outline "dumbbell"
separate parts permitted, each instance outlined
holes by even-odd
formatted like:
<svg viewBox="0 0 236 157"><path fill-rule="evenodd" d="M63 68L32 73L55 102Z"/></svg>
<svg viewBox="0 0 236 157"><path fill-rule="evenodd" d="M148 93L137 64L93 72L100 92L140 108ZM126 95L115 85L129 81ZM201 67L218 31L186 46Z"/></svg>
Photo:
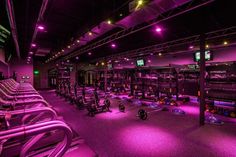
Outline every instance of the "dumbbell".
<svg viewBox="0 0 236 157"><path fill-rule="evenodd" d="M119 106L119 111L121 112L125 112L126 108L124 104L125 103L130 101L128 100L121 100L121 103L120 101L118 108ZM143 103L139 100L136 100L132 103L136 105L135 106L130 108L129 109L130 112L131 110L136 108L137 106L141 106L142 104Z"/></svg>
<svg viewBox="0 0 236 157"><path fill-rule="evenodd" d="M143 120L146 120L148 116L149 113L150 115L150 113L163 110L163 108L161 107L158 108L152 111L147 112L147 111L143 109L139 109L138 112L137 117Z"/></svg>
<svg viewBox="0 0 236 157"><path fill-rule="evenodd" d="M235 118L236 116L236 114L233 110L230 114L230 117Z"/></svg>
<svg viewBox="0 0 236 157"><path fill-rule="evenodd" d="M147 111L143 109L139 109L138 112L137 118L138 117L143 120L146 120L148 116L148 112Z"/></svg>
<svg viewBox="0 0 236 157"><path fill-rule="evenodd" d="M119 111L121 112L125 112L125 105L122 103L120 103L119 106Z"/></svg>

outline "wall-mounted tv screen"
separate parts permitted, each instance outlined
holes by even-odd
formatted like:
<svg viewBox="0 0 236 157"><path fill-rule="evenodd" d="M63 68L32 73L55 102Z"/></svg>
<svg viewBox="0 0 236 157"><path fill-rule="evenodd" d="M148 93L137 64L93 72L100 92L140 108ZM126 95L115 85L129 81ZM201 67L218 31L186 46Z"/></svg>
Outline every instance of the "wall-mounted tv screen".
<svg viewBox="0 0 236 157"><path fill-rule="evenodd" d="M205 50L205 60L208 61L213 60L213 56L211 51L207 50L206 52ZM195 62L199 62L200 60L200 51L199 51L195 53L194 54L194 60Z"/></svg>
<svg viewBox="0 0 236 157"><path fill-rule="evenodd" d="M114 68L113 67L113 65L111 64L107 64L107 68L110 69Z"/></svg>
<svg viewBox="0 0 236 157"><path fill-rule="evenodd" d="M144 59L139 59L136 61L136 65L139 66L145 66L145 62Z"/></svg>

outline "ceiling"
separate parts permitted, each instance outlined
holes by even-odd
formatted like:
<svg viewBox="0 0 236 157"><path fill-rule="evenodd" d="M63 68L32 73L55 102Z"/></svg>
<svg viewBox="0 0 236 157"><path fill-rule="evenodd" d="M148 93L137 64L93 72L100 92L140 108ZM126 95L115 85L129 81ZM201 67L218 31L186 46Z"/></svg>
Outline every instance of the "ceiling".
<svg viewBox="0 0 236 157"><path fill-rule="evenodd" d="M114 12L125 4L131 0L100 0L99 2L96 0L78 1L80 0L49 0L43 19L40 20L40 24L45 27L45 31L38 32L36 37L34 41L32 39L35 29L40 10L43 0L13 0L16 24L18 34L20 50L22 58L26 58L29 51L32 51L41 54L43 53L46 54L56 50L64 46L76 37L87 31L97 24L113 14ZM1 1L0 7L0 11L1 19L4 18L4 24L8 26L8 22L6 14L4 1ZM37 48L31 48L31 42L37 43Z"/></svg>
<svg viewBox="0 0 236 157"><path fill-rule="evenodd" d="M44 26L46 30L38 32L34 41L37 45L36 49L31 47L32 39L43 0L12 0L14 4L14 9L18 35L20 50L22 58L27 58L29 51L33 51L36 55L35 59L45 61L54 51L59 51L72 42L100 24L100 23L115 15L119 14L119 9L128 5L131 0L100 0L99 2L96 0L86 0L81 1L77 0L50 0L44 15L39 24ZM157 34L153 32L154 26L147 28L125 37L114 41L118 46L113 50L109 44L104 45L91 51L92 55L90 56L86 53L79 56L81 61L90 61L97 58L119 53L129 50L173 40L194 35L203 32L207 32L233 26L236 26L236 20L231 19L234 14L234 4L233 0L224 1L222 0L216 0L213 2L200 8L190 11L178 16L161 22L157 25L163 28L162 34ZM4 1L0 1L0 24L9 29L10 28L5 8ZM93 40L89 43L95 42L107 36L123 29L124 28L116 28L107 32L98 38ZM13 42L10 37L8 41L4 47L10 52L14 54L15 51ZM151 8L149 8L148 12L152 12ZM161 4L162 0L154 0L160 2ZM174 0L178 2L182 0Z"/></svg>
<svg viewBox="0 0 236 157"><path fill-rule="evenodd" d="M130 35L124 38L119 39L114 42L118 45L115 49L111 48L110 44L107 44L101 47L95 49L91 51L92 55L88 55L88 52L80 56L80 60L83 62L90 61L97 58L111 55L116 54L127 51L155 44L163 43L174 40L182 38L200 34L203 32L208 32L212 31L226 28L236 26L236 20L233 20L231 16L235 14L234 2L232 0L224 1L217 0L207 5L202 7L188 12L173 18L164 21L156 25L162 27L164 31L160 34L155 33L155 27L153 26ZM236 41L236 35L228 37L224 38L230 42Z"/></svg>

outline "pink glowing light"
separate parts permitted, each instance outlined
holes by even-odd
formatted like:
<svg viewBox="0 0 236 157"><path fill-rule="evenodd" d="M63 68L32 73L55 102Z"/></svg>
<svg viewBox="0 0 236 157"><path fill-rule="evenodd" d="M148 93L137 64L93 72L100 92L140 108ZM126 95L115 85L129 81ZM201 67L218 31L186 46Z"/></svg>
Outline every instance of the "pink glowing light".
<svg viewBox="0 0 236 157"><path fill-rule="evenodd" d="M199 115L199 107L196 103L196 105L190 105L192 106L188 105L182 105L179 107L187 113L185 114L195 115Z"/></svg>
<svg viewBox="0 0 236 157"><path fill-rule="evenodd" d="M36 47L36 44L32 43L34 44L31 44L32 47Z"/></svg>
<svg viewBox="0 0 236 157"><path fill-rule="evenodd" d="M92 55L91 51L90 53L89 51L88 55Z"/></svg>
<svg viewBox="0 0 236 157"><path fill-rule="evenodd" d="M189 49L193 49L195 47L191 45L190 47L189 45Z"/></svg>
<svg viewBox="0 0 236 157"><path fill-rule="evenodd" d="M160 27L156 27L155 31L159 33L163 31L162 30Z"/></svg>
<svg viewBox="0 0 236 157"><path fill-rule="evenodd" d="M148 63L151 63L151 60L149 58Z"/></svg>
<svg viewBox="0 0 236 157"><path fill-rule="evenodd" d="M36 27L40 30L44 30L45 28L42 26L41 26Z"/></svg>
<svg viewBox="0 0 236 157"><path fill-rule="evenodd" d="M112 43L111 46L112 48L116 48L116 44Z"/></svg>
<svg viewBox="0 0 236 157"><path fill-rule="evenodd" d="M105 112L107 113L97 115L97 118L101 119L110 120L118 120L126 118L130 116L130 113L129 112L123 113L122 113L117 109L119 108L112 108L112 112Z"/></svg>
<svg viewBox="0 0 236 157"><path fill-rule="evenodd" d="M34 53L31 51L28 53L32 55Z"/></svg>

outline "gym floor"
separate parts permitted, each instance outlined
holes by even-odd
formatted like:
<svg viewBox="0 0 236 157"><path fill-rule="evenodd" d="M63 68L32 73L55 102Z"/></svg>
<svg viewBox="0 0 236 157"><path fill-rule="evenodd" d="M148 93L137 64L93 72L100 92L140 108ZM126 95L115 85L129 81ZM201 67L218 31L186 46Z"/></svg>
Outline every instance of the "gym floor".
<svg viewBox="0 0 236 157"><path fill-rule="evenodd" d="M181 107L187 114L183 116L178 116L168 112L162 111L150 113L147 121L139 120L136 116L138 109L139 108L129 104L125 113L119 113L116 99L111 100L111 108L112 112L103 113L99 114L94 117L89 117L86 110L78 110L75 106L71 105L62 98L56 95L54 91L43 91L39 93L56 109L59 115L63 116L65 121L75 130L100 157L180 157L236 157L236 119L223 119L226 123L222 126L218 126L206 124L205 126L199 128L198 115L198 106L192 102ZM147 108L147 110L153 110L148 108Z"/></svg>

